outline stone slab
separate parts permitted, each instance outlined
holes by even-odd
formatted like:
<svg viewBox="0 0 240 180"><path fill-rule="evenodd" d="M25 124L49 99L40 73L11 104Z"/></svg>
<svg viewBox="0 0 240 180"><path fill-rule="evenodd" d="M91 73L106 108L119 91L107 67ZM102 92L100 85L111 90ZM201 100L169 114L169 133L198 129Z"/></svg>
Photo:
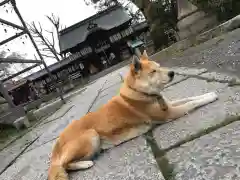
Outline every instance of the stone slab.
<svg viewBox="0 0 240 180"><path fill-rule="evenodd" d="M78 171L70 173L70 180L109 180L113 179L118 180L133 180L137 179L142 180L162 180L164 179L151 152L150 148L147 146L146 141L140 137L138 138L123 144L108 151L100 155L95 161L95 165L91 168L87 170L83 171ZM47 177L47 172L49 161L49 155L51 151L53 143L51 142L37 148L30 152L25 154L18 159L18 161L8 168L4 173L0 175L0 179L9 180L45 180Z"/></svg>
<svg viewBox="0 0 240 180"><path fill-rule="evenodd" d="M7 180L47 180L47 173L49 161L49 155L50 155L53 144L53 142L50 142L34 150L24 154L18 158L16 162L13 164L5 171L0 175L0 179Z"/></svg>
<svg viewBox="0 0 240 180"><path fill-rule="evenodd" d="M240 155L239 157L240 149L240 122L235 122L218 130L194 140L168 152L166 156L169 160L169 164L173 164L174 168L175 180L193 180L197 179L216 180L236 180L240 179Z"/></svg>
<svg viewBox="0 0 240 180"><path fill-rule="evenodd" d="M120 88L122 84L120 83L113 85L102 91L96 100L94 104L90 110L92 112L98 109L103 105L107 103L111 98L119 93Z"/></svg>
<svg viewBox="0 0 240 180"><path fill-rule="evenodd" d="M176 74L185 75L189 76L198 75L202 73L207 72L207 69L203 68L197 69L199 68L195 68L181 67L173 67L169 68L172 69Z"/></svg>
<svg viewBox="0 0 240 180"><path fill-rule="evenodd" d="M4 99L4 98L0 96L0 104L3 104L8 102Z"/></svg>
<svg viewBox="0 0 240 180"><path fill-rule="evenodd" d="M119 89L123 83L123 82L118 81L114 83L112 83L112 84L108 86L104 86L101 92L103 92L113 88L116 86L119 86Z"/></svg>
<svg viewBox="0 0 240 180"><path fill-rule="evenodd" d="M12 143L12 144L5 148L1 151L0 152L0 172L1 172L17 157L29 146L29 144L37 138L38 138L38 135L39 134L30 132L31 133L28 133L18 140Z"/></svg>
<svg viewBox="0 0 240 180"><path fill-rule="evenodd" d="M105 84L103 89L107 88L117 83L121 83L122 81L122 77L124 78L127 74L129 70L129 67L128 66L124 66L124 67L117 70L113 72L108 75L108 79L106 83Z"/></svg>
<svg viewBox="0 0 240 180"><path fill-rule="evenodd" d="M77 95L78 95L86 90L85 86L84 88L77 89L73 91L72 91L69 93L65 95L64 96L65 100L70 101L68 100L72 100L70 99L76 96Z"/></svg>
<svg viewBox="0 0 240 180"><path fill-rule="evenodd" d="M122 82L121 77L119 76L112 76L114 77L110 77L112 78L108 80L105 84L103 88L104 89L106 89L116 84L118 84Z"/></svg>
<svg viewBox="0 0 240 180"><path fill-rule="evenodd" d="M28 132L24 135L18 139L17 139L14 141L9 145L0 151L0 172L4 170L9 164L21 154L33 150L31 149L35 148L34 143L41 135L45 133L47 128L52 125L54 124L54 122L50 122L50 123L35 127Z"/></svg>
<svg viewBox="0 0 240 180"><path fill-rule="evenodd" d="M220 123L224 121L228 116L233 115L240 112L240 87L229 87L224 83L212 82L208 82L204 80L189 78L189 79L168 88L164 90L163 94L171 100L178 99L186 97L199 95L210 92L215 91L219 95L219 99L215 102L205 106L181 118L171 122L165 124L158 127L154 132L154 136L159 146L164 149L168 148L190 136L204 129Z"/></svg>
<svg viewBox="0 0 240 180"><path fill-rule="evenodd" d="M98 98L100 98L106 95L111 93L115 93L115 95L119 93L120 91L121 86L124 85L120 82L119 82L115 84L113 84L113 85L108 87L108 88L103 89L99 95Z"/></svg>
<svg viewBox="0 0 240 180"><path fill-rule="evenodd" d="M7 111L9 107L7 103L3 103L1 104L0 105L0 113L2 114ZM1 119L0 118L0 120L1 120Z"/></svg>
<svg viewBox="0 0 240 180"><path fill-rule="evenodd" d="M73 108L74 105L69 103L68 103L66 104L65 104L59 109L54 113L45 119L43 121L41 124L44 124L58 119L62 117Z"/></svg>
<svg viewBox="0 0 240 180"><path fill-rule="evenodd" d="M171 82L164 87L166 88L180 82L185 80L189 77L182 75L175 75L174 79L171 81L173 82Z"/></svg>
<svg viewBox="0 0 240 180"><path fill-rule="evenodd" d="M24 116L19 118L15 121L14 122L13 124L17 130L21 130L20 129L25 127L26 128L30 127L30 123L27 116Z"/></svg>
<svg viewBox="0 0 240 180"><path fill-rule="evenodd" d="M63 104L61 100L57 100L50 104L47 104L47 105L40 108L34 111L33 110L33 115L38 119L40 119L49 115L53 114L53 112L55 112L59 109L60 109Z"/></svg>
<svg viewBox="0 0 240 180"><path fill-rule="evenodd" d="M127 74L129 70L129 66L131 65L127 65L111 73L111 76L118 76L119 74L119 73L124 76L127 75Z"/></svg>
<svg viewBox="0 0 240 180"><path fill-rule="evenodd" d="M234 76L230 76L226 74L214 72L207 72L205 73L204 73L200 75L199 76L203 78L205 78L211 80L226 82L232 82L239 83L240 81L240 79L238 77Z"/></svg>

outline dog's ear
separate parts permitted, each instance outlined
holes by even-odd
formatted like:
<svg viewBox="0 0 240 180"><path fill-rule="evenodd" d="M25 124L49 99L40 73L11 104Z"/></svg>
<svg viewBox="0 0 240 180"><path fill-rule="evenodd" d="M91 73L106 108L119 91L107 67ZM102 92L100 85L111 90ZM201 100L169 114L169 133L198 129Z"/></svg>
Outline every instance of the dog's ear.
<svg viewBox="0 0 240 180"><path fill-rule="evenodd" d="M142 66L141 68L141 63L139 59L135 54L132 59L132 66L135 73L137 73L140 69L141 71Z"/></svg>
<svg viewBox="0 0 240 180"><path fill-rule="evenodd" d="M149 58L147 53L146 50L144 50L141 56L141 59L144 60L148 60L148 58Z"/></svg>

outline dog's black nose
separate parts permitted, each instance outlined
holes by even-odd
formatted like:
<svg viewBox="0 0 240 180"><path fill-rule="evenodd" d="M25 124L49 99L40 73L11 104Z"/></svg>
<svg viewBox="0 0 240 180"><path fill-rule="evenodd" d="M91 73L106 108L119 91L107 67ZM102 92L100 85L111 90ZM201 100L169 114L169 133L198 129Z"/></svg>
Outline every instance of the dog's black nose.
<svg viewBox="0 0 240 180"><path fill-rule="evenodd" d="M169 71L168 74L169 77L172 78L173 78L175 74L174 71Z"/></svg>

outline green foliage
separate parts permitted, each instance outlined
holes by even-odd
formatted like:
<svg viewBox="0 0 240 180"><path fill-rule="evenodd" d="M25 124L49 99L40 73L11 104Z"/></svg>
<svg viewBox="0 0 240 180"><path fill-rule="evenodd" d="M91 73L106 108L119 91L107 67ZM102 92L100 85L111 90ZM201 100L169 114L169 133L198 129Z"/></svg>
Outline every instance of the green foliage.
<svg viewBox="0 0 240 180"><path fill-rule="evenodd" d="M151 35L152 38L154 43L155 49L163 48L167 45L169 40L167 35L166 32L166 31L168 28L169 27L165 26L159 22L160 23L154 22L157 24L152 24Z"/></svg>
<svg viewBox="0 0 240 180"><path fill-rule="evenodd" d="M176 28L177 22L177 16L176 5L175 1L168 1L159 0L155 1L151 1L151 2L146 9L145 12L147 19L151 27L151 36L153 40L156 49L162 48L169 45L170 42L172 42L172 38L171 40L170 37L173 36L169 34L169 30L173 31L177 31L177 26Z"/></svg>
<svg viewBox="0 0 240 180"><path fill-rule="evenodd" d="M217 17L218 17L219 21L225 21L232 18L240 13L240 1L238 0L191 0L192 3L197 5L200 8L206 12L211 13L216 13Z"/></svg>

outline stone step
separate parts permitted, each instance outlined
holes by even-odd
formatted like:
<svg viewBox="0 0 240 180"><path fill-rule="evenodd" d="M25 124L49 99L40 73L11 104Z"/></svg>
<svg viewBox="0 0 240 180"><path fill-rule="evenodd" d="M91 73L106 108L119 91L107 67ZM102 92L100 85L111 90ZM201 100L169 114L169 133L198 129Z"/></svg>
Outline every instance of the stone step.
<svg viewBox="0 0 240 180"><path fill-rule="evenodd" d="M164 180L163 176L159 170L156 162L152 154L150 149L146 143L145 139L140 137L130 141L112 149L107 151L100 155L95 161L95 165L91 168L87 170L82 171L78 171L70 173L70 180L109 180L113 179L118 180L133 180L137 179L142 180ZM25 154L18 159L18 161L8 168L5 172L0 175L0 179L9 180L21 179L28 180L43 180L47 179L47 172L49 164L49 156L54 142L50 142Z"/></svg>
<svg viewBox="0 0 240 180"><path fill-rule="evenodd" d="M30 123L27 116L22 116L24 117L21 117L17 119L13 122L13 124L15 127L15 128L19 130L24 127L26 128L30 127Z"/></svg>
<svg viewBox="0 0 240 180"><path fill-rule="evenodd" d="M223 123L228 116L234 115L240 112L240 86L230 87L226 83L212 82L208 82L205 80L201 80L193 78L188 79L168 88L163 91L163 94L167 97L172 100L187 97L199 95L210 92L214 91L219 95L219 100L215 101L215 102L200 108L181 118L171 122L162 125L155 129L153 133L156 140L158 144L161 149L167 149L172 147L199 132L210 127Z"/></svg>
<svg viewBox="0 0 240 180"><path fill-rule="evenodd" d="M240 122L235 122L218 130L194 140L168 152L167 152L166 156L170 162L174 167L175 180L187 180L200 179L215 180L219 179L224 180L236 180L240 178L240 158L239 154L240 150Z"/></svg>

